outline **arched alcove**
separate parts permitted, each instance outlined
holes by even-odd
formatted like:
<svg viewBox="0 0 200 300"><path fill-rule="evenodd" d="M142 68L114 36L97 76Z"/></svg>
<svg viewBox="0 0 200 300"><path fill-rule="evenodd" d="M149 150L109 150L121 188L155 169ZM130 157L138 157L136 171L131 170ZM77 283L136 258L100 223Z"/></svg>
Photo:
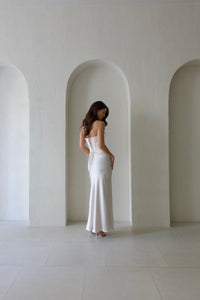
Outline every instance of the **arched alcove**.
<svg viewBox="0 0 200 300"><path fill-rule="evenodd" d="M66 176L67 180L66 187L66 205L67 213L66 211L67 220L72 221L86 221L88 216L90 183L88 169L87 170L88 156L79 149L79 139L80 127L83 119L91 104L95 101L100 100L106 103L110 109L110 113L107 120L108 124L105 130L105 142L110 149L115 155L115 164L112 176L113 206L114 221L122 221L129 222L132 226L131 167L130 110L130 99L129 88L127 80L120 68L113 64L102 60L92 60L79 65L72 73L69 79L67 87L66 114L67 123L66 130L66 148L67 152L66 165Z"/></svg>
<svg viewBox="0 0 200 300"><path fill-rule="evenodd" d="M0 220L29 220L29 111L28 90L27 83L23 75L15 66L4 64L0 64L0 110L1 114L0 121L0 188Z"/></svg>
<svg viewBox="0 0 200 300"><path fill-rule="evenodd" d="M169 173L170 195L170 215L171 222L196 222L200 221L200 187L199 183L200 173L200 120L199 116L200 108L200 60L192 60L180 67L175 73L171 81L169 97Z"/></svg>

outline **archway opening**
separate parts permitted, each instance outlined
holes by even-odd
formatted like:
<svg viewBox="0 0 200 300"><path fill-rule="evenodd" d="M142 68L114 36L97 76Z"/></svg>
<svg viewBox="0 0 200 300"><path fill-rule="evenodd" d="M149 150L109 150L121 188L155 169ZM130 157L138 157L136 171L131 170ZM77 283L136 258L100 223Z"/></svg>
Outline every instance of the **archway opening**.
<svg viewBox="0 0 200 300"><path fill-rule="evenodd" d="M113 203L113 209L114 221L123 222L127 222L132 225L132 203L131 180L131 166L130 111L130 95L127 80L122 71L116 65L100 60L92 60L79 65L72 73L69 79L67 89L66 116L67 121L66 132L66 148L67 152L66 167L66 176L67 180L66 187L66 210L66 225L68 221L86 221L88 216L90 183L87 166L88 156L79 149L79 134L82 121L91 104L95 101L100 100L106 103L110 111L107 121L108 125L105 130L105 141L107 145L115 155L116 159L112 177Z"/></svg>
<svg viewBox="0 0 200 300"><path fill-rule="evenodd" d="M23 75L16 67L10 65L0 64L0 104L1 108L0 129L0 142L1 146L0 157L0 220L18 220L29 221L29 112L28 89L26 81Z"/></svg>
<svg viewBox="0 0 200 300"><path fill-rule="evenodd" d="M199 183L200 173L200 160L199 156L200 150L200 120L199 116L200 106L200 60L192 60L180 67L173 76L170 87L169 102L169 175L170 197L170 222L200 222L200 187Z"/></svg>

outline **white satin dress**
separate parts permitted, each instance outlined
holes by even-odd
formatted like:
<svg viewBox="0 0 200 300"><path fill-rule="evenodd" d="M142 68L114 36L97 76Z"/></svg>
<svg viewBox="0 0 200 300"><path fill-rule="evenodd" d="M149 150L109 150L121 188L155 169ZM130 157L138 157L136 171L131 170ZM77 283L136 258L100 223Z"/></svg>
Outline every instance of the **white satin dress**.
<svg viewBox="0 0 200 300"><path fill-rule="evenodd" d="M93 136L95 137L85 138L87 144L90 151L88 162L88 169L90 177L90 186L89 209L88 218L86 228L87 231L91 231L97 233L100 231L108 232L114 230L113 221L113 217L112 194L112 185L111 181L112 175L112 169L110 165L110 158L99 148L97 136Z"/></svg>

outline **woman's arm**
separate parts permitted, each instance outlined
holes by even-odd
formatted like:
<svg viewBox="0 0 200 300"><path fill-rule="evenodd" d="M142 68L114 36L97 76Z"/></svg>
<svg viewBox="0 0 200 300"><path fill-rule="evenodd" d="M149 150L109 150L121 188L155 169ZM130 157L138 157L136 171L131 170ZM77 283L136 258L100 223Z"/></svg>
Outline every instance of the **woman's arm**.
<svg viewBox="0 0 200 300"><path fill-rule="evenodd" d="M85 141L83 127L82 127L80 132L80 136L79 145L80 149L89 155L90 151L89 150L85 145Z"/></svg>
<svg viewBox="0 0 200 300"><path fill-rule="evenodd" d="M115 157L114 156L109 150L106 146L104 140L104 135L105 123L103 121L99 121L98 124L97 136L99 148L110 157L111 164L111 168L113 169L114 161Z"/></svg>

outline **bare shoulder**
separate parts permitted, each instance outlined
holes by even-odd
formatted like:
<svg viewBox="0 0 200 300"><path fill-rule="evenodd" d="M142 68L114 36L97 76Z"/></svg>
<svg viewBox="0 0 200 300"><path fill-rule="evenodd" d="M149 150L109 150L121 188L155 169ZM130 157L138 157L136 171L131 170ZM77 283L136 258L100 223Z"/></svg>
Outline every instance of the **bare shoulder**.
<svg viewBox="0 0 200 300"><path fill-rule="evenodd" d="M104 128L105 126L105 122L100 120L95 120L97 121L93 121L95 122L93 123L95 127L100 128Z"/></svg>
<svg viewBox="0 0 200 300"><path fill-rule="evenodd" d="M84 126L81 126L80 133L80 134L84 135Z"/></svg>

